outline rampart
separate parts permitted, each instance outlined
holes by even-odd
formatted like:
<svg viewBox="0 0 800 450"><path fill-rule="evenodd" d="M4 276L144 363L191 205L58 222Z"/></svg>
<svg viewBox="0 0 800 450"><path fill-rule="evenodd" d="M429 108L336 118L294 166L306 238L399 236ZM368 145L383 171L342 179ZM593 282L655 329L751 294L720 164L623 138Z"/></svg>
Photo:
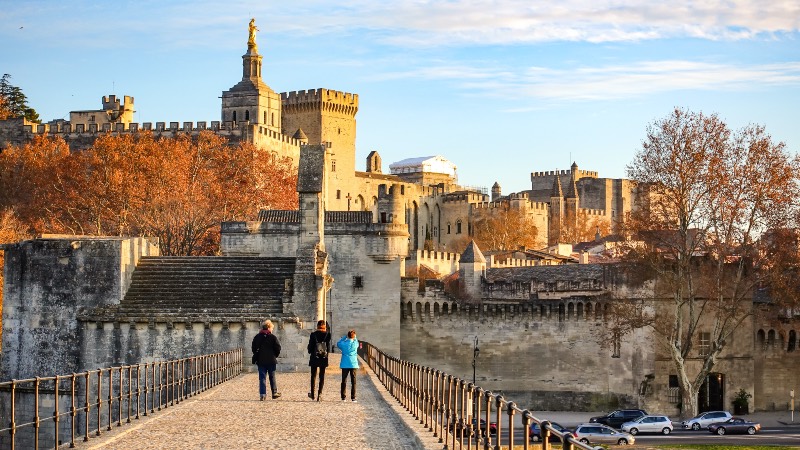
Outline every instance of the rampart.
<svg viewBox="0 0 800 450"><path fill-rule="evenodd" d="M652 342L652 336L642 329L622 340L618 356L603 348L592 337L593 330L602 325L607 299L587 300L566 299L524 302L493 301L471 304L456 301L445 294L441 283L429 281L421 293L417 279L406 278L402 280L401 325L401 357L421 365L433 367L469 380L472 374L472 343L477 335L481 352L476 361L476 381L484 388L501 391L506 395L518 399L520 407L536 410L562 410L566 409L601 410L624 406L637 407L646 400L636 394L647 375L654 372L654 351L652 346L639 346L637 342Z"/></svg>
<svg viewBox="0 0 800 450"><path fill-rule="evenodd" d="M571 176L572 172L571 170L557 170L555 171L546 171L532 172L531 175L532 180L535 178L539 178L544 177L548 178L550 182L552 182L552 178L557 175L562 176ZM592 178L598 178L598 172L596 171L577 170L576 179L587 177Z"/></svg>

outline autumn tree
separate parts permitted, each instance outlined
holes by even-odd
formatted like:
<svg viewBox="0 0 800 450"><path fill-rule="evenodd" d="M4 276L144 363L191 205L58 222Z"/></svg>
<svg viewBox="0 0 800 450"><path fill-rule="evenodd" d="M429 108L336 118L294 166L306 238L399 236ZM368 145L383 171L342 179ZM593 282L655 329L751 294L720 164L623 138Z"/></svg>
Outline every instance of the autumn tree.
<svg viewBox="0 0 800 450"><path fill-rule="evenodd" d="M280 159L249 144L231 145L225 139L210 132L202 132L199 136L181 135L174 138L157 137L148 132L100 136L91 148L71 153L62 139L39 137L22 147L12 147L0 154L0 207L14 208L19 218L37 233L64 233L90 235L158 236L163 255L190 255L213 254L218 251L220 221L253 219L261 208L288 209L296 207L296 171L288 160Z"/></svg>
<svg viewBox="0 0 800 450"><path fill-rule="evenodd" d="M0 119L8 118L23 117L30 121L38 123L40 122L38 113L27 104L27 98L20 88L11 84L10 81L11 76L5 73L0 79Z"/></svg>
<svg viewBox="0 0 800 450"><path fill-rule="evenodd" d="M611 232L611 225L609 220L603 216L593 215L582 209L578 211L575 222L565 221L561 228L561 234L558 242L574 243L594 241L597 234L601 236L608 236Z"/></svg>
<svg viewBox="0 0 800 450"><path fill-rule="evenodd" d="M618 317L607 327L608 336L618 338L636 328L649 327L666 350L678 375L684 415L698 412L698 392L739 326L752 314L753 288L763 281L766 262L760 238L765 231L791 220L794 201L798 196L797 176L799 165L796 157L789 157L783 143L774 143L763 127L752 125L733 133L718 116L676 109L670 115L649 125L641 148L627 168L629 177L638 181L647 195L647 201L626 222L625 232L631 238L627 262L632 274L649 277L653 284L654 308L625 307L625 302L612 314Z"/></svg>
<svg viewBox="0 0 800 450"><path fill-rule="evenodd" d="M485 251L498 250L516 250L522 246L533 248L537 248L542 245L538 238L538 229L532 219L526 215L524 210L510 207L506 202L497 208L475 210L474 231L474 239L479 248Z"/></svg>

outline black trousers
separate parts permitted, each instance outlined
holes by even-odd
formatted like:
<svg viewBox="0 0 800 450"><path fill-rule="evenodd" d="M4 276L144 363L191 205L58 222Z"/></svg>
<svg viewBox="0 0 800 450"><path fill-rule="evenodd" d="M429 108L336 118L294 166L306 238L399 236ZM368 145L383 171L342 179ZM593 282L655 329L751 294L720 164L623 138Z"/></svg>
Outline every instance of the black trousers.
<svg viewBox="0 0 800 450"><path fill-rule="evenodd" d="M311 375L310 384L311 388L310 392L313 394L318 391L315 391L315 385L317 374L318 369L319 371L319 393L321 393L324 387L325 375L326 367L317 367L311 366Z"/></svg>
<svg viewBox="0 0 800 450"><path fill-rule="evenodd" d="M346 387L348 374L350 376L351 386L351 401L356 399L356 369L352 368L342 368L341 396L342 400L346 400Z"/></svg>

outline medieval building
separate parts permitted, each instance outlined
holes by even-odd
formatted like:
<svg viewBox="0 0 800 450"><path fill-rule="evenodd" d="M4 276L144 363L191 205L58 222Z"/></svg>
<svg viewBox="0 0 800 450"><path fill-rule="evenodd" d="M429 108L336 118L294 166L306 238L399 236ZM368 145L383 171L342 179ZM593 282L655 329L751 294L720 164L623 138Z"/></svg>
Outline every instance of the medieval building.
<svg viewBox="0 0 800 450"><path fill-rule="evenodd" d="M393 355L464 377L472 373L470 344L477 335L481 341L481 359L476 362L476 382L485 388L502 390L525 408L537 409L575 408L600 409L618 405L638 406L674 414L677 408L669 361L644 329L608 348L600 347L592 332L603 327L607 305L619 298L652 298L648 285L630 285L610 266L546 255L496 258L469 242L476 214L501 208L518 208L536 223L541 243L558 243L561 231L583 216L601 217L613 226L636 206L635 184L627 180L605 179L574 164L569 171L531 173L531 190L503 196L499 182L488 192L458 185L456 165L440 156L407 159L390 165L385 174L379 153L369 152L364 171L356 170L355 132L358 95L325 89L275 93L261 79L262 58L252 38L243 57L243 79L222 95L221 121L210 122L130 123L134 98L105 97L102 110L70 115L70 121L36 125L17 119L0 122L0 148L25 143L38 134L61 136L75 149L89 146L99 133L124 133L146 130L164 136L211 130L235 142L246 141L294 162L298 169L298 211L254 211L253 221L222 223L221 257L158 257L158 247L150 239L73 236L47 236L6 246L3 322L2 375L6 379L75 372L91 368L247 347L263 318L272 318L284 347L282 370L305 370L307 337L317 319L328 319L336 334L355 327L361 337ZM718 364L713 407L726 407L739 387L752 392L758 409L785 407L781 394L791 388L794 359L798 335L788 326L777 331L754 318L740 328ZM426 267L456 281L457 291L448 290L444 281L405 277L406 266ZM450 252L460 242L467 244L465 252Z"/></svg>

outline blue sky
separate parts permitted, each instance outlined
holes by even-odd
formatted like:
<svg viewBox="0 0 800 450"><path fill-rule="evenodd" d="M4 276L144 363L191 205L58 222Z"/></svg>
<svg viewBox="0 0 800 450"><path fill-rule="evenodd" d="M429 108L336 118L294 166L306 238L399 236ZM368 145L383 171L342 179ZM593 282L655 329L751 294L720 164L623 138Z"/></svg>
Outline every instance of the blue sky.
<svg viewBox="0 0 800 450"><path fill-rule="evenodd" d="M324 87L359 94L357 157L359 169L370 150L378 150L387 172L389 163L409 157L440 154L456 163L462 184L490 187L497 180L506 193L530 188L530 172L567 168L575 160L582 169L599 171L601 176L619 178L640 147L647 125L678 107L720 115L733 129L752 123L764 124L775 141L784 141L793 154L800 150L800 3L796 0L747 1L721 0L659 2L626 0L597 1L467 0L174 1L72 1L0 0L0 73L10 73L12 84L21 87L43 120L68 117L69 110L98 109L103 94L134 95L137 122L220 120L220 94L241 79L241 55L245 52L249 17L256 17L265 82L278 92Z"/></svg>

